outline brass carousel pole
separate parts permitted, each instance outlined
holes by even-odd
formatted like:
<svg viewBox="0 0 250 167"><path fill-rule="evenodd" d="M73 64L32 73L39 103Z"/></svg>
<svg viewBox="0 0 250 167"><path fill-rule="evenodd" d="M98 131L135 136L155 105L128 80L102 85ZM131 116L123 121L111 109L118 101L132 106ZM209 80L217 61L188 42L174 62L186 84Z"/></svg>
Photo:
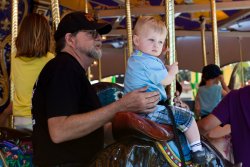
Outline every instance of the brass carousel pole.
<svg viewBox="0 0 250 167"><path fill-rule="evenodd" d="M9 93L10 89L8 88L10 88L9 83L9 75L8 75L6 63L4 57L3 47L4 47L0 41L0 69L2 73L0 73L0 84L2 87L2 97L0 103L0 107L4 106L7 102L9 98ZM12 124L8 124L9 127ZM12 119L8 120L11 121L11 120Z"/></svg>
<svg viewBox="0 0 250 167"><path fill-rule="evenodd" d="M166 59L168 64L173 64L176 60L175 40L175 24L174 7L174 0L165 0L165 5L166 21L166 25L168 33L167 38L167 46L169 50L169 52L167 52ZM167 94L170 95L170 104L173 105L174 101L173 103L174 94L176 90L176 82L172 82L169 89L168 90Z"/></svg>
<svg viewBox="0 0 250 167"><path fill-rule="evenodd" d="M214 54L215 60L215 64L219 66L220 66L219 50L218 43L218 35L217 24L216 9L216 0L210 0L211 4L211 13L212 27L213 43Z"/></svg>
<svg viewBox="0 0 250 167"><path fill-rule="evenodd" d="M98 68L99 78L99 82L101 82L102 78L102 69L101 58L99 58L98 61Z"/></svg>
<svg viewBox="0 0 250 167"><path fill-rule="evenodd" d="M88 13L88 0L85 0L85 13Z"/></svg>
<svg viewBox="0 0 250 167"><path fill-rule="evenodd" d="M53 21L53 25L55 29L56 30L60 21L60 17L59 4L58 0L51 0L52 14Z"/></svg>
<svg viewBox="0 0 250 167"><path fill-rule="evenodd" d="M202 16L200 17L201 27L201 34L202 46L203 60L203 65L205 66L207 65L207 61L206 48L206 40L205 31L205 27L206 21L204 16Z"/></svg>
<svg viewBox="0 0 250 167"><path fill-rule="evenodd" d="M89 81L91 81L92 76L91 71L91 66L89 67L87 72ZM84 12L87 13L88 13L88 0L85 0L85 5ZM99 63L98 68L100 68L99 64L100 65ZM99 61L100 63L100 60ZM100 76L100 73L99 74Z"/></svg>
<svg viewBox="0 0 250 167"><path fill-rule="evenodd" d="M12 61L16 52L16 47L15 42L18 32L18 0L12 0L12 20L11 35L12 33L11 38L11 59ZM14 128L14 118L12 114L9 119L9 126L12 128ZM11 83L11 90L10 95L11 101L13 101L14 87L12 80Z"/></svg>
<svg viewBox="0 0 250 167"><path fill-rule="evenodd" d="M132 36L132 30L131 15L130 0L126 0L126 6L125 4L126 12L126 18L127 32L127 36L128 50L127 54L130 55L131 55L133 51Z"/></svg>
<svg viewBox="0 0 250 167"><path fill-rule="evenodd" d="M99 58L98 61L98 72L99 78L99 82L101 82L102 78L102 65L101 58ZM87 11L88 8L88 0L85 0L85 7Z"/></svg>
<svg viewBox="0 0 250 167"><path fill-rule="evenodd" d="M127 52L126 47L127 49L126 44L125 42L124 43L124 47L123 45L124 49L123 47L124 57L124 68L125 70L123 71L126 71L127 61ZM124 41L125 41L124 37L125 36L122 37L123 41Z"/></svg>
<svg viewBox="0 0 250 167"><path fill-rule="evenodd" d="M245 86L244 78L245 74L244 76L243 63L243 57L242 48L242 44L241 39L242 41L241 37L238 38L239 44L240 55L240 59L241 73L241 83L242 81L241 86Z"/></svg>

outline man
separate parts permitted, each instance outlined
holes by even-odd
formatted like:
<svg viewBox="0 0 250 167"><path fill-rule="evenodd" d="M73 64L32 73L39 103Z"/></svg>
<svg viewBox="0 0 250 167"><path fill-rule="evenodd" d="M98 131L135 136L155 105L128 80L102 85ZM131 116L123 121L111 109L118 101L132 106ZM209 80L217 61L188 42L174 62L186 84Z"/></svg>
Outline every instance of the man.
<svg viewBox="0 0 250 167"><path fill-rule="evenodd" d="M240 163L241 161L244 167L250 167L250 161L249 157L250 151L250 85L245 87L238 90L233 90L226 96L222 100L214 110L211 114L206 117L198 122L198 125L202 134L205 135L212 129L216 127L221 124L223 125L227 124L231 124L231 130L232 142L234 158L235 163Z"/></svg>
<svg viewBox="0 0 250 167"><path fill-rule="evenodd" d="M42 71L34 88L34 94L32 100L34 160L35 165L44 167L49 166L72 167L83 166L87 166L96 153L103 148L104 138L103 126L111 120L117 112L127 111L140 112L152 112L159 100L159 92L145 92L147 87L141 88L126 95L121 99L116 102L101 108L97 95L92 87L85 74L87 69L95 59L101 58L101 35L109 32L112 27L108 24L100 23L89 15L82 12L75 12L67 15L62 19L55 34L57 56L46 65Z"/></svg>

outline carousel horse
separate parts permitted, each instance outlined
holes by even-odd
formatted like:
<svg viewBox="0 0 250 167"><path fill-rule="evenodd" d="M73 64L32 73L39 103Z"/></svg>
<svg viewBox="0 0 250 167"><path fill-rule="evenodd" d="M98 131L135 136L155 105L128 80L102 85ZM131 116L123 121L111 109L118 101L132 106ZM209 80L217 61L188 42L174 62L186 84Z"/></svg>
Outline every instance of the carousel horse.
<svg viewBox="0 0 250 167"><path fill-rule="evenodd" d="M134 113L128 112L122 112L116 114L116 115L112 122L112 126L113 136L116 142L106 147L95 157L91 166L102 167L112 166L113 167L153 167L158 166L162 167L169 166L173 167L186 166L197 166L191 162L190 150L184 135L180 131L175 134L174 135L172 126L161 125L153 122ZM123 94L123 87L116 84L103 82L92 85L95 87L98 96L103 106L107 105L121 98ZM218 167L227 167L234 166L232 163L223 158L220 152L214 147L203 137L201 139L203 147L205 148L207 154L205 166ZM181 150L184 157L184 164L175 139L174 141L174 136L178 136L181 146Z"/></svg>
<svg viewBox="0 0 250 167"><path fill-rule="evenodd" d="M0 128L0 166L3 167L31 167L33 166L32 161L32 153L33 153L31 137L31 133L32 132L23 130L23 131L18 130L9 128L1 127Z"/></svg>
<svg viewBox="0 0 250 167"><path fill-rule="evenodd" d="M93 159L92 167L137 167L164 167L171 166L176 167L182 165L177 147L173 139L175 134L173 134L172 127L168 126L160 125L151 121L141 117L136 114L128 112L123 112L117 114L112 122L113 135L116 141L116 142L106 147L97 155ZM8 128L0 128L0 167L32 167L32 151L31 132L27 132ZM123 87L116 84L102 82L104 83L98 83L93 85L96 90L101 103L104 106L122 98L123 94ZM206 166L227 167L234 166L229 161L225 160L221 154L204 138L202 138L202 143L208 153ZM186 166L193 166L190 155L190 151L184 136L181 132L178 136L180 139Z"/></svg>

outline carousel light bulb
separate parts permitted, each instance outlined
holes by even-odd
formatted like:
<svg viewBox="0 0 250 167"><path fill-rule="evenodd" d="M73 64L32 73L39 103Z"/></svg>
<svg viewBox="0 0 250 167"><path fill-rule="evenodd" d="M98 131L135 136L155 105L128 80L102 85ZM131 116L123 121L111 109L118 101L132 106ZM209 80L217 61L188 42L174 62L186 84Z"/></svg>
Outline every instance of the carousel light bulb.
<svg viewBox="0 0 250 167"><path fill-rule="evenodd" d="M89 78L90 76L91 80L93 78L93 74L90 74Z"/></svg>
<svg viewBox="0 0 250 167"><path fill-rule="evenodd" d="M97 60L96 62L95 60L93 63L94 66L97 66L98 64Z"/></svg>
<svg viewBox="0 0 250 167"><path fill-rule="evenodd" d="M100 37L103 39L101 40L106 40L108 38L105 36Z"/></svg>

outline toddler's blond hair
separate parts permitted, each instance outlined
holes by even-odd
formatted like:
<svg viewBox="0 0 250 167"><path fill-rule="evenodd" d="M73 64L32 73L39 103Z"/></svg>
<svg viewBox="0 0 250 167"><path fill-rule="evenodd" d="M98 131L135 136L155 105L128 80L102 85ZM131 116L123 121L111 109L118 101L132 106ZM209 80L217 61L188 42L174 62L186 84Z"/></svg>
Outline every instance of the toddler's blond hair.
<svg viewBox="0 0 250 167"><path fill-rule="evenodd" d="M141 16L137 21L135 26L134 29L134 35L136 35L141 34L139 33L149 29L153 29L153 30L162 34L165 32L167 32L167 29L165 24L162 20L157 17L151 16Z"/></svg>

